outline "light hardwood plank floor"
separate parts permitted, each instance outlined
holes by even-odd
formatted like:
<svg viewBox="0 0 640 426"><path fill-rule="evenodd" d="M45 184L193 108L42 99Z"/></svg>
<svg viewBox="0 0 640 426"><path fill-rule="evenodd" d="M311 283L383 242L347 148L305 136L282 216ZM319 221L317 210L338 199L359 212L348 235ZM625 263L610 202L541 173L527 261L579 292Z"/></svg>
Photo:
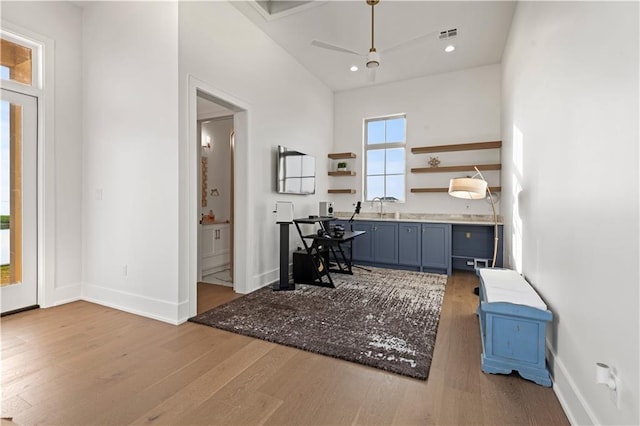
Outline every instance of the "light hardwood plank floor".
<svg viewBox="0 0 640 426"><path fill-rule="evenodd" d="M569 424L552 390L522 379L514 374L509 376L483 374L480 369L481 342L475 313L477 298L472 291L478 280L473 273L456 272L447 283L434 356L428 381L420 381L367 367L191 323L174 326L86 302L76 302L53 308L25 312L1 319L2 364L2 417L12 417L15 424L102 425L142 424L239 425L331 425L520 424L565 425ZM199 310L205 310L238 297L230 288L203 284L199 288Z"/></svg>

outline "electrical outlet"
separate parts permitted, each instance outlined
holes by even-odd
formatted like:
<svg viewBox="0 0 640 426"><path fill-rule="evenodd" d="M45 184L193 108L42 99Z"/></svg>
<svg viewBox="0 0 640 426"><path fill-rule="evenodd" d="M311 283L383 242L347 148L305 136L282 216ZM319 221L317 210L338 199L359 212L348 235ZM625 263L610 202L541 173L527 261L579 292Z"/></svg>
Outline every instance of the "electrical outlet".
<svg viewBox="0 0 640 426"><path fill-rule="evenodd" d="M123 265L122 270L122 275L126 277L128 273L128 267L125 263L125 265Z"/></svg>
<svg viewBox="0 0 640 426"><path fill-rule="evenodd" d="M96 193L95 193L97 202L98 201L101 201L103 198L103 190L101 188L97 188L99 189L96 189Z"/></svg>

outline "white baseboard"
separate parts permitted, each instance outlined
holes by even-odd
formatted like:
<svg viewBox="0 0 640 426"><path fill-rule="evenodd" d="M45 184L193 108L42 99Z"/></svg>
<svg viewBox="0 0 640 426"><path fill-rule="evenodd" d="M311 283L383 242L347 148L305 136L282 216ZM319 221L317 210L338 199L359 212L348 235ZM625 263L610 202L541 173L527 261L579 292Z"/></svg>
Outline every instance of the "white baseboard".
<svg viewBox="0 0 640 426"><path fill-rule="evenodd" d="M57 287L53 290L51 303L48 303L48 306L56 306L77 301L82 299L82 284L75 284L61 287Z"/></svg>
<svg viewBox="0 0 640 426"><path fill-rule="evenodd" d="M178 304L178 319L177 323L178 325L183 323L187 321L190 317L189 312L189 301L187 300L188 301L183 301Z"/></svg>
<svg viewBox="0 0 640 426"><path fill-rule="evenodd" d="M83 292L82 299L87 301L142 316L175 325L184 322L183 317L180 312L184 313L184 306L185 302L178 304L136 294L94 285L86 284L83 288Z"/></svg>
<svg viewBox="0 0 640 426"><path fill-rule="evenodd" d="M149 318L175 325L181 324L187 321L189 317L189 301L183 301L179 303L174 303L137 294L86 283L83 285L79 284L57 288L55 292L54 300L47 306L55 306L76 301L83 300ZM269 286L279 280L279 269L274 269L253 277L251 287L242 289L235 289L238 294L247 294L263 287Z"/></svg>
<svg viewBox="0 0 640 426"><path fill-rule="evenodd" d="M251 288L242 289L240 292L237 288L235 292L242 294L247 294L266 286L268 286L280 279L279 278L279 268L276 268L253 277L252 284Z"/></svg>
<svg viewBox="0 0 640 426"><path fill-rule="evenodd" d="M553 381L553 389L568 419L572 425L594 425L601 424L598 420L595 414L585 399L563 363L551 349L550 341L547 341L547 351L548 363L552 371Z"/></svg>

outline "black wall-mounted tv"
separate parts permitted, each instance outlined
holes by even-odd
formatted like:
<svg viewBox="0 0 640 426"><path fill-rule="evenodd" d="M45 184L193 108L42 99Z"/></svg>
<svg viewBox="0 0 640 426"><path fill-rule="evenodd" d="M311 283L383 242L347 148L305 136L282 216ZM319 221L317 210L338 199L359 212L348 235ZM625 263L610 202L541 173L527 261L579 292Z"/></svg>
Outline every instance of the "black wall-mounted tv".
<svg viewBox="0 0 640 426"><path fill-rule="evenodd" d="M278 193L291 194L315 194L315 176L316 166L315 157L282 146L278 146L277 157L277 181L276 185Z"/></svg>

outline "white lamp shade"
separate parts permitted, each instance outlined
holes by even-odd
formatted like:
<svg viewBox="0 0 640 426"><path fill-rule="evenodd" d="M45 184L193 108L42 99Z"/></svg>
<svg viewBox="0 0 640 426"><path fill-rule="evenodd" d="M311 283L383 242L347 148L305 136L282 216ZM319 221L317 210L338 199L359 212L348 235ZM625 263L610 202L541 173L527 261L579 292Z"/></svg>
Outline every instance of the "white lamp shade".
<svg viewBox="0 0 640 426"><path fill-rule="evenodd" d="M367 68L376 68L379 66L380 62L380 58L378 53L374 50L375 51L370 51L367 56L367 60L366 65Z"/></svg>
<svg viewBox="0 0 640 426"><path fill-rule="evenodd" d="M454 178L450 180L448 193L453 197L465 199L482 199L486 197L487 189L487 182L481 179L467 178Z"/></svg>

